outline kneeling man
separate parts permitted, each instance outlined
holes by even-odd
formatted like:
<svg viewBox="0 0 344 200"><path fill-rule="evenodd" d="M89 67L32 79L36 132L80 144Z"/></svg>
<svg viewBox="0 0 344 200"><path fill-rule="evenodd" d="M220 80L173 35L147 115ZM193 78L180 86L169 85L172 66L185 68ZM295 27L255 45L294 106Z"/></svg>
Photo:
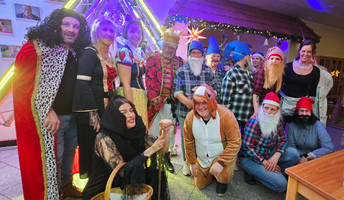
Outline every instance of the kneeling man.
<svg viewBox="0 0 344 200"><path fill-rule="evenodd" d="M195 186L201 189L203 188L212 182L214 176L217 182L216 191L218 196L224 196L227 189L227 184L232 178L236 160L237 153L239 152L241 143L241 137L238 125L234 115L229 109L222 105L218 105L215 99L216 94L210 86L203 84L202 86L198 87L194 94L193 98L194 106L193 110L189 112L185 120L184 129L184 140L187 162L191 164L191 171L194 177Z"/></svg>
<svg viewBox="0 0 344 200"><path fill-rule="evenodd" d="M256 118L252 118L246 123L240 155L240 163L245 172L245 182L252 185L256 184L255 179L257 180L267 187L277 192L282 192L286 190L287 186L287 181L282 172L284 172L285 168L295 165L298 160L299 155L295 148L287 148L287 139L283 129L281 121L280 102L278 97L275 93L271 92L265 95L262 105L258 108L258 115Z"/></svg>

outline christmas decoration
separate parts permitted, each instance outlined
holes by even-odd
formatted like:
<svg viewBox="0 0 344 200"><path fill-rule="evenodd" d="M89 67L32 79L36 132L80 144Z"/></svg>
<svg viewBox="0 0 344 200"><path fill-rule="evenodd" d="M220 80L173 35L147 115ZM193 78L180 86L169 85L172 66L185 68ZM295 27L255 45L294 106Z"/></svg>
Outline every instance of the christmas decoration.
<svg viewBox="0 0 344 200"><path fill-rule="evenodd" d="M195 29L193 26L191 30L188 28L187 27L189 34L182 35L185 37L189 38L187 42L185 43L188 44L192 41L195 40L199 41L201 39L206 39L206 37L200 35L205 29L205 28L199 31L198 32L198 28Z"/></svg>
<svg viewBox="0 0 344 200"><path fill-rule="evenodd" d="M299 43L303 41L303 40L302 36L296 35L290 35L282 33L272 32L265 30L260 30L252 28L248 28L234 25L214 22L203 20L199 18L185 17L186 16L176 15L169 15L164 26L169 27L173 26L176 22L180 22L189 25L198 26L196 27L202 28L221 31L222 30L227 30L232 31L237 34L241 34L244 33L249 34L260 35L268 39L272 37L273 38L283 40L291 40ZM315 42L319 42L319 40L315 40Z"/></svg>

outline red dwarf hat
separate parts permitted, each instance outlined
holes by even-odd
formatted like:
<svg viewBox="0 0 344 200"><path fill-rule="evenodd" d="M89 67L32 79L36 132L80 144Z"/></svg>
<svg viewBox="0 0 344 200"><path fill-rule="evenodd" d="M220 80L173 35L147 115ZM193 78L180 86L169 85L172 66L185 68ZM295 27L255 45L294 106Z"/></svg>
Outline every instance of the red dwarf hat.
<svg viewBox="0 0 344 200"><path fill-rule="evenodd" d="M203 85L198 87L194 93L193 98L194 101L200 103L204 101L207 103L207 106L213 119L216 119L216 115L217 103L215 99L216 94L212 87L207 85L208 84L203 84ZM200 117L198 113L196 111L195 113L196 117ZM194 108L195 110L195 107Z"/></svg>
<svg viewBox="0 0 344 200"><path fill-rule="evenodd" d="M274 47L272 47L267 50L267 52L266 57L268 61L271 56L275 56L279 57L283 62L284 60L284 54L280 48L276 46Z"/></svg>
<svg viewBox="0 0 344 200"><path fill-rule="evenodd" d="M296 105L296 108L295 109L305 108L311 110L313 112L312 104L314 103L314 100L310 98L306 97L301 97L298 101Z"/></svg>
<svg viewBox="0 0 344 200"><path fill-rule="evenodd" d="M280 100L278 96L274 93L272 92L268 92L270 93L267 93L262 103L263 104L267 104L276 105L274 106L280 107Z"/></svg>

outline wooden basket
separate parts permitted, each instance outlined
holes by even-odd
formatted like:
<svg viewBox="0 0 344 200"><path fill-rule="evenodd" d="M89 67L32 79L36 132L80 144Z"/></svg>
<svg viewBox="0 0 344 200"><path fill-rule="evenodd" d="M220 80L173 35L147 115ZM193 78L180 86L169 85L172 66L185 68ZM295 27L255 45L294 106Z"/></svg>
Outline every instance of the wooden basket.
<svg viewBox="0 0 344 200"><path fill-rule="evenodd" d="M124 162L120 164L112 171L111 175L110 175L105 188L105 191L100 193L90 199L93 200L110 200L110 193L124 194L123 193L125 192L118 187L114 188L111 188L112 183L114 178L119 170L127 163L125 162ZM144 200L150 200L152 195L153 195L153 189L150 185L144 184L143 185L142 191L143 193L144 194L146 193L147 195ZM138 193L135 195L141 195L142 193Z"/></svg>

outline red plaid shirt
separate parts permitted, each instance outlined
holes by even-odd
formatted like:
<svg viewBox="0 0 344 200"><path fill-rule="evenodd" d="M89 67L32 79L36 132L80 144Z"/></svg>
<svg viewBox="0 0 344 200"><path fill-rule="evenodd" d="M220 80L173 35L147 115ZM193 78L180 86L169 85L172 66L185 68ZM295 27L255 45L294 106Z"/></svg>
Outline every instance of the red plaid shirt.
<svg viewBox="0 0 344 200"><path fill-rule="evenodd" d="M240 154L243 157L248 157L252 160L260 164L265 160L267 160L271 157L271 153L273 153L276 149L276 152L284 153L287 146L287 137L284 132L281 122L279 122L276 135L273 137L263 137L258 120L259 118L250 119L246 124L245 131L242 140L242 144Z"/></svg>
<svg viewBox="0 0 344 200"><path fill-rule="evenodd" d="M259 104L261 104L266 94L270 92L275 92L277 85L278 84L274 84L273 88L269 89L262 88L264 84L265 78L264 76L265 72L264 68L261 68L260 70L255 73L253 84L253 94L255 94L259 96Z"/></svg>

